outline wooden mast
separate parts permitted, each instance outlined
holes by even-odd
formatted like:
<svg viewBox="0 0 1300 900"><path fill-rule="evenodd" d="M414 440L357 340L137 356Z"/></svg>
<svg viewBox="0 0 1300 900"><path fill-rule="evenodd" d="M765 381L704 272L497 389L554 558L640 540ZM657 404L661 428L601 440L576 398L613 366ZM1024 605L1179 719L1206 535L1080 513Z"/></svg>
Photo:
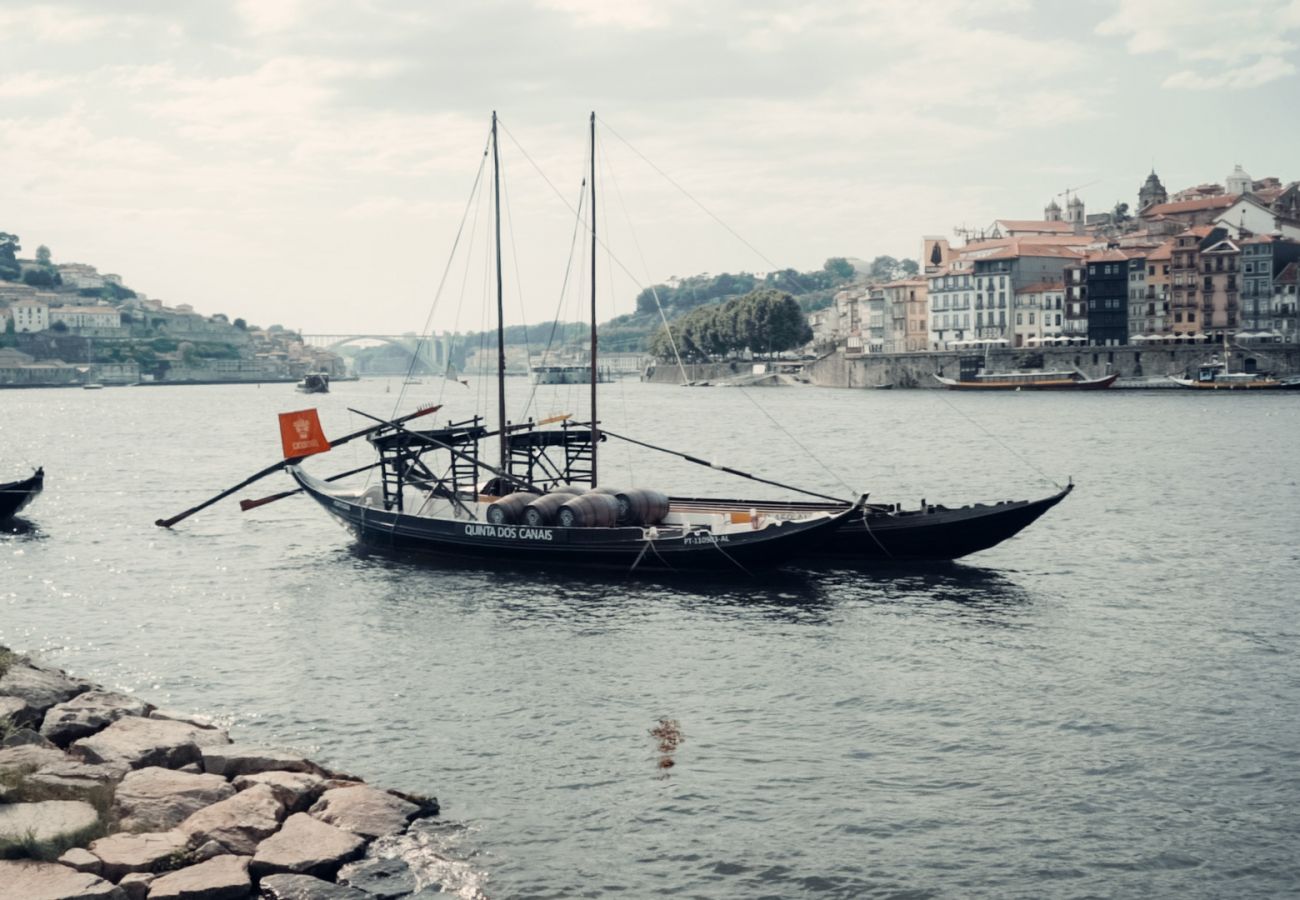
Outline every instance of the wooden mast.
<svg viewBox="0 0 1300 900"><path fill-rule="evenodd" d="M491 128L493 155L493 185L495 232L495 258L497 295L498 379L498 426L500 430L499 445L499 469L508 470L509 441L506 418L505 383L504 317L502 275L501 243L500 190L497 115L493 110Z"/></svg>
<svg viewBox="0 0 1300 900"><path fill-rule="evenodd" d="M590 176L591 260L590 382L590 403L591 409L590 430L591 452L591 487L597 487L597 450L599 439L597 411L597 388L598 380L597 357L597 327L596 312L597 267L596 258L597 253L596 188L596 156L595 115L594 110L590 116L590 151L591 155Z"/></svg>

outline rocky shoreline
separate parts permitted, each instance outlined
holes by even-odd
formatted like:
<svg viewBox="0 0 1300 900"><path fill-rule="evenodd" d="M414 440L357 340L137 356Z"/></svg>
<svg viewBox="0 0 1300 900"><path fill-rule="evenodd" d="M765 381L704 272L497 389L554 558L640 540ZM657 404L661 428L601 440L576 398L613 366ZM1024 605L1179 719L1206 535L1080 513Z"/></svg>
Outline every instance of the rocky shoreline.
<svg viewBox="0 0 1300 900"><path fill-rule="evenodd" d="M437 827L437 800L380 788L287 751L234 743L226 732L196 718L161 710L133 696L110 691L0 647L0 898L21 900L368 900L434 896L453 886L439 883L437 869L408 862L405 850L429 846L421 828Z"/></svg>

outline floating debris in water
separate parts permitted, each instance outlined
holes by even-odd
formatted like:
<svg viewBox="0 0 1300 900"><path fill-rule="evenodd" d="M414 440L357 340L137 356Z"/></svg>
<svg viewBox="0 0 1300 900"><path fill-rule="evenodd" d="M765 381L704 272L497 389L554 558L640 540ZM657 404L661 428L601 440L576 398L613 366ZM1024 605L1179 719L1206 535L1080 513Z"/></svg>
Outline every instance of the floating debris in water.
<svg viewBox="0 0 1300 900"><path fill-rule="evenodd" d="M657 761L657 767L662 770L670 769L676 764L672 755L685 740L685 736L678 721L674 719L660 718L655 727L649 730L650 735L657 740L657 748L661 755Z"/></svg>

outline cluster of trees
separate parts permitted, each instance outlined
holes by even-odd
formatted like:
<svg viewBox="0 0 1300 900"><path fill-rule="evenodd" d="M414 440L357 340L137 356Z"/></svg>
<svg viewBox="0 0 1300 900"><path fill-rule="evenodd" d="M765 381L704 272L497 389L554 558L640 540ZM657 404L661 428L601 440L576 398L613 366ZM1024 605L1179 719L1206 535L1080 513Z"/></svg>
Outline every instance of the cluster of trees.
<svg viewBox="0 0 1300 900"><path fill-rule="evenodd" d="M761 288L722 303L696 309L670 323L671 339L667 328L661 327L650 341L649 351L662 360L674 360L673 344L684 362L703 361L730 353L748 350L760 354L770 354L797 348L812 340L812 331L798 302L790 294L769 288Z"/></svg>
<svg viewBox="0 0 1300 900"><path fill-rule="evenodd" d="M52 264L50 249L43 245L36 249L36 266L28 268L24 271L17 258L17 252L21 249L20 238L16 235L0 231L0 279L11 281L21 280L25 284L36 287L49 288L63 284L61 276Z"/></svg>
<svg viewBox="0 0 1300 900"><path fill-rule="evenodd" d="M660 306L669 319L695 308L750 293L759 288L770 288L796 297L836 290L856 277L856 269L846 258L834 257L826 260L821 269L803 272L790 268L771 272L760 278L750 273L724 273L714 276L703 274L675 280L668 284L659 284L641 291L636 298L636 315L657 317Z"/></svg>

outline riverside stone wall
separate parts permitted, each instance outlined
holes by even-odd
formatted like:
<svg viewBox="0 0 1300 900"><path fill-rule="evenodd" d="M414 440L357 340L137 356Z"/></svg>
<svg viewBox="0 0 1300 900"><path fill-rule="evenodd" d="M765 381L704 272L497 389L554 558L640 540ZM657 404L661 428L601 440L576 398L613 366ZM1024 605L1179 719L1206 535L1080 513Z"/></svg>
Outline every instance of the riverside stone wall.
<svg viewBox="0 0 1300 900"><path fill-rule="evenodd" d="M233 743L226 732L194 718L159 710L143 700L104 689L0 648L0 897L28 900L184 900L247 900L362 900L431 896L442 891L438 873L418 864L428 852L404 854L403 848L425 848L439 810L436 799L381 789L290 752Z"/></svg>
<svg viewBox="0 0 1300 900"><path fill-rule="evenodd" d="M1070 371L1077 368L1093 378L1117 371L1122 378L1158 377L1167 375L1184 376L1211 359L1222 359L1222 345L1130 345L1114 347L1073 347L1030 349L997 349L988 354L988 370L997 371L1033 368ZM934 376L957 377L963 357L984 357L983 351L874 354L850 357L839 351L806 363L798 377L803 381L823 387L872 388L888 384L896 388L941 388ZM1229 360L1232 371L1245 371L1252 360L1255 369L1282 375L1300 373L1300 346L1293 344L1272 344L1256 348L1230 347ZM750 373L749 362L686 365L687 380L719 382ZM658 363L645 380L678 385L683 375L675 365Z"/></svg>

